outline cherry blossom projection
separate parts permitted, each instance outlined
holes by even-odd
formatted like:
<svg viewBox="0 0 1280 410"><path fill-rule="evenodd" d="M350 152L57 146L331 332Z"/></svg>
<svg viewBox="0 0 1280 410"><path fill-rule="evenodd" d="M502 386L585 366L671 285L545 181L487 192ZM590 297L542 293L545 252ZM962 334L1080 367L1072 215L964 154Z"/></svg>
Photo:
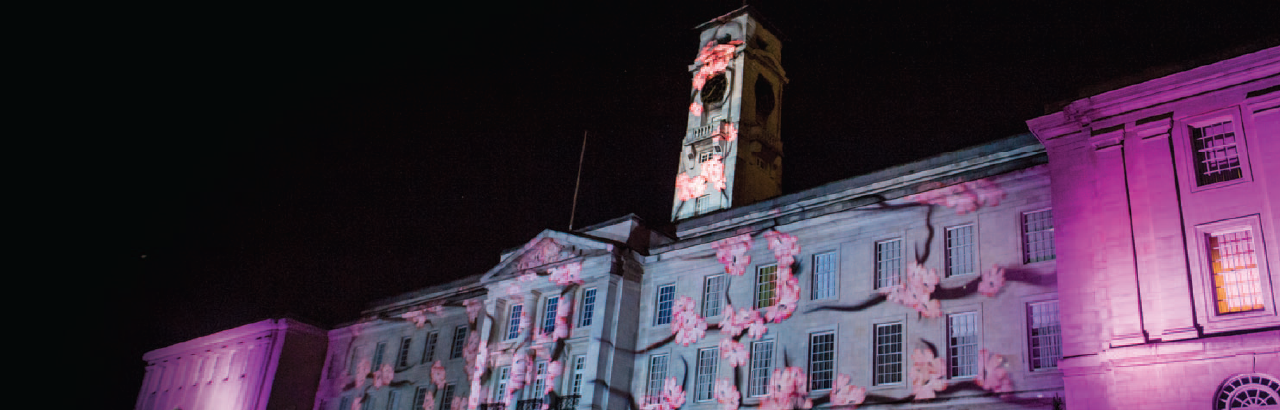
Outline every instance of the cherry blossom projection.
<svg viewBox="0 0 1280 410"><path fill-rule="evenodd" d="M661 396L655 400L645 400L651 403L644 406L644 410L673 410L682 407L686 400L685 393L682 386L675 377L669 377L664 381Z"/></svg>
<svg viewBox="0 0 1280 410"><path fill-rule="evenodd" d="M358 362L355 372L355 380L354 384L355 388L359 388L363 385L371 370L371 362L367 359L363 359Z"/></svg>
<svg viewBox="0 0 1280 410"><path fill-rule="evenodd" d="M463 302L467 312L468 316L469 322L473 324L476 322L479 312L483 309L484 305L482 301L478 299L468 299Z"/></svg>
<svg viewBox="0 0 1280 410"><path fill-rule="evenodd" d="M701 104L697 102L693 102L690 106L689 110L692 115L697 116L701 116L703 112L703 108Z"/></svg>
<svg viewBox="0 0 1280 410"><path fill-rule="evenodd" d="M750 250L752 243L752 238L749 233L720 240L711 244L711 247L715 250L718 261L725 266L727 274L735 276L742 276L751 262L750 256L745 254Z"/></svg>
<svg viewBox="0 0 1280 410"><path fill-rule="evenodd" d="M390 363L384 363L378 371L374 373L374 379L373 386L375 389L379 389L390 384L394 376L394 371Z"/></svg>
<svg viewBox="0 0 1280 410"><path fill-rule="evenodd" d="M689 177L686 173L682 173L677 176L676 185L676 189L679 201L687 201L701 196L704 194L706 186L706 180L704 176Z"/></svg>
<svg viewBox="0 0 1280 410"><path fill-rule="evenodd" d="M778 323L790 317L794 312L798 304L800 293L799 280L792 274L792 267L795 262L794 256L800 253L800 248L798 244L798 238L792 235L776 231L769 231L763 234L768 242L769 249L773 251L777 265L777 269L775 289L777 290L778 300L774 305L767 308L765 312L765 320L769 322Z"/></svg>
<svg viewBox="0 0 1280 410"><path fill-rule="evenodd" d="M545 388L545 393L551 393L554 389L557 383L550 382L558 378L563 373L564 367L562 362L558 360L554 360L548 364L546 377L548 381Z"/></svg>
<svg viewBox="0 0 1280 410"><path fill-rule="evenodd" d="M830 397L830 403L835 406L854 406L862 404L866 397L866 389L860 386L852 385L850 376L843 374L838 374L835 381Z"/></svg>
<svg viewBox="0 0 1280 410"><path fill-rule="evenodd" d="M806 378L804 371L798 367L787 367L780 369L775 369L770 377L768 393L761 401L760 405L763 410L778 410L809 409L813 407L813 401L808 396Z"/></svg>
<svg viewBox="0 0 1280 410"><path fill-rule="evenodd" d="M431 379L433 383L439 388L443 388L446 383L446 370L440 361L436 361L431 368Z"/></svg>
<svg viewBox="0 0 1280 410"><path fill-rule="evenodd" d="M947 388L947 383L945 379L945 365L943 360L935 356L931 350L925 349L914 349L911 355L910 385L916 400L936 398L936 393Z"/></svg>
<svg viewBox="0 0 1280 410"><path fill-rule="evenodd" d="M880 289L880 293L886 295L888 300L898 303L916 310L924 317L933 318L940 318L942 314L939 301L930 297L941 279L935 270L926 268L918 262L909 265L904 279L898 284Z"/></svg>
<svg viewBox="0 0 1280 410"><path fill-rule="evenodd" d="M359 396L355 397L353 401L352 400L352 405L350 410L363 410L363 398L364 400L363 394Z"/></svg>
<svg viewBox="0 0 1280 410"><path fill-rule="evenodd" d="M569 264L549 269L550 274L548 278L551 282L561 286L567 286L571 284L582 284L583 282L580 276L582 266L580 262L575 262Z"/></svg>
<svg viewBox="0 0 1280 410"><path fill-rule="evenodd" d="M1005 281L1005 268L993 264L992 268L982 272L981 279L979 283L978 292L988 297L994 297L1004 285Z"/></svg>
<svg viewBox="0 0 1280 410"><path fill-rule="evenodd" d="M463 410L467 408L467 403L468 399L460 396L457 396L453 398L450 409L453 410Z"/></svg>
<svg viewBox="0 0 1280 410"><path fill-rule="evenodd" d="M923 204L938 205L954 209L960 215L975 211L983 206L997 206L1006 194L996 183L983 179L958 184L925 192L908 197L912 201Z"/></svg>
<svg viewBox="0 0 1280 410"><path fill-rule="evenodd" d="M714 397L716 401L722 405L721 410L738 410L740 402L740 392L730 379L720 379L716 381L714 389Z"/></svg>
<svg viewBox="0 0 1280 410"><path fill-rule="evenodd" d="M1012 392L1012 383L1009 379L1007 370L1003 366L1004 360L1001 355L993 354L989 353L987 349L981 349L979 352L979 359L981 367L975 381L977 385L986 390L998 393Z"/></svg>
<svg viewBox="0 0 1280 410"><path fill-rule="evenodd" d="M726 360L728 365L732 367L745 366L748 362L749 352L745 345L732 339L731 337L725 337L720 340L719 346L722 358Z"/></svg>
<svg viewBox="0 0 1280 410"><path fill-rule="evenodd" d="M428 390L425 395L425 399L422 408L424 410L435 410L435 402L434 391Z"/></svg>
<svg viewBox="0 0 1280 410"><path fill-rule="evenodd" d="M693 343L695 343L703 337L707 328L705 320L696 314L696 303L688 295L677 299L674 304L671 329L673 335L675 335L675 342L684 346L688 346Z"/></svg>
<svg viewBox="0 0 1280 410"><path fill-rule="evenodd" d="M572 311L572 299L564 298L558 303L554 325L554 329L551 335L551 341L558 341L569 337L571 330L571 324L570 320Z"/></svg>
<svg viewBox="0 0 1280 410"><path fill-rule="evenodd" d="M719 155L714 155L709 159L701 164L701 175L711 187L717 192L722 191L726 188L726 182L724 170L724 165Z"/></svg>
<svg viewBox="0 0 1280 410"><path fill-rule="evenodd" d="M731 142L736 140L738 132L734 123L728 122L721 123L720 131L712 137L713 143L719 143L722 139L727 142Z"/></svg>
<svg viewBox="0 0 1280 410"><path fill-rule="evenodd" d="M401 317L414 323L415 327L419 329L423 328L427 321L426 312L423 310L416 310L403 313Z"/></svg>
<svg viewBox="0 0 1280 410"><path fill-rule="evenodd" d="M693 87L698 90L701 90L705 84L706 80L726 70L730 61L736 52L738 46L743 42L739 40L733 40L723 44L719 44L714 41L708 42L699 53L695 60L695 64L701 64L698 71L694 74Z"/></svg>

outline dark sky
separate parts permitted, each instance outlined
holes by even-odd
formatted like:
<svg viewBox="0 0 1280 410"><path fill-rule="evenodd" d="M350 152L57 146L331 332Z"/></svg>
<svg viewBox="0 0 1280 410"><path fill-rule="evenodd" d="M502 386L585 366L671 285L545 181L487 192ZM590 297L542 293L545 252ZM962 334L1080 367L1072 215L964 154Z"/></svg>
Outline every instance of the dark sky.
<svg viewBox="0 0 1280 410"><path fill-rule="evenodd" d="M688 67L700 47L692 27L738 7L741 1L599 2L587 6L562 4L503 6L493 2L402 8L351 7L278 9L198 9L193 6L126 14L85 41L101 55L103 127L114 130L109 163L91 176L106 188L109 264L124 294L108 305L108 317L118 318L123 347L107 355L115 390L104 407L131 407L143 375L145 351L258 320L290 315L322 326L353 319L367 302L489 269L504 249L522 244L544 229L567 229L582 134L589 131L576 223L579 227L634 212L653 224L667 224L690 87ZM1203 6L1174 1L1153 4L1073 3L978 7L901 2L892 7L859 1L825 2L752 1L784 36L782 64L790 80L781 98L785 193L1022 132L1028 119L1044 114L1044 105L1076 98L1082 88L1170 64L1228 56L1235 50L1277 45L1278 2Z"/></svg>

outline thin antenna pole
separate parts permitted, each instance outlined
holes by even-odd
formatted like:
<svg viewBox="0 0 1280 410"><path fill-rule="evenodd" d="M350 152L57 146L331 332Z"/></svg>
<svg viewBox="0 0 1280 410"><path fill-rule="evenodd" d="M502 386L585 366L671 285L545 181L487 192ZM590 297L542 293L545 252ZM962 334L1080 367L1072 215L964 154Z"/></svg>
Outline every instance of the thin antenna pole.
<svg viewBox="0 0 1280 410"><path fill-rule="evenodd" d="M578 195L581 177L581 172L585 153L585 149L588 131L584 130L583 142L580 154L579 164L575 186L573 202L571 209L571 216L569 226L569 231L573 230L574 217L576 213L576 203Z"/></svg>

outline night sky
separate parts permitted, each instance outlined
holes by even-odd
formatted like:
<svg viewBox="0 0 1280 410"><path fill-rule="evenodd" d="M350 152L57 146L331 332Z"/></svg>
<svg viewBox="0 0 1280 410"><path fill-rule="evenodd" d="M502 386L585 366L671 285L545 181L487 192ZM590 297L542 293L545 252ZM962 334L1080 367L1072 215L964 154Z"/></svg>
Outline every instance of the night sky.
<svg viewBox="0 0 1280 410"><path fill-rule="evenodd" d="M628 3L603 1L589 6L560 4L505 6L492 2L398 8L201 9L186 5L155 14L131 13L86 40L101 58L103 127L110 130L109 162L88 176L105 187L104 243L114 290L106 307L122 346L107 353L109 408L131 408L141 383L144 352L258 320L288 316L325 327L355 319L367 302L490 269L503 249L519 246L544 229L567 230L583 132L589 131L575 226L582 227L633 212L654 225L667 225L690 92L690 65L700 46L694 26L739 7L741 0ZM782 64L789 78L781 99L784 192L790 192L1026 131L1025 121L1108 80L1143 77L1171 64L1212 61L1277 44L1279 1L1202 6L1173 2L1138 5L1073 3L978 7L899 2L893 8L860 2L752 2L783 35Z"/></svg>

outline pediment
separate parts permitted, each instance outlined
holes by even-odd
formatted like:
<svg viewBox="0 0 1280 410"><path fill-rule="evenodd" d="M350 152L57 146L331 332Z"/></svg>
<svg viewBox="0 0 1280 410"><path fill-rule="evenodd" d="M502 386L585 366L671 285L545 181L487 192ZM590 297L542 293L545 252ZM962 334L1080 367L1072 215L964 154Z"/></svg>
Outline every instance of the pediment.
<svg viewBox="0 0 1280 410"><path fill-rule="evenodd" d="M608 252L613 245L600 241L584 237L551 230L547 230L535 237L505 259L483 276L482 282L486 283L494 281L498 281L524 274L540 272L568 261L584 256Z"/></svg>

